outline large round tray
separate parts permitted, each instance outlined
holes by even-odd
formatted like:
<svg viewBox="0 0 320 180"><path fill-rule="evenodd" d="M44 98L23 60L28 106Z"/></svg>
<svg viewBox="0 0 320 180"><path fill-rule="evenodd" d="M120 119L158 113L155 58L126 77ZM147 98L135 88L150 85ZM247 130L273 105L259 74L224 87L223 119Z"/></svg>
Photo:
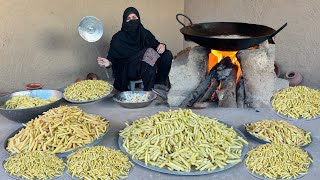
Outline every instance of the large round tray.
<svg viewBox="0 0 320 180"><path fill-rule="evenodd" d="M210 171L203 171L191 170L190 172L174 171L168 170L170 169L155 167L157 166L147 165L142 161L132 158L132 157L125 149L122 144L123 144L123 139L120 135L118 139L118 144L121 151L128 155L133 162L145 168L158 172L168 174L186 176L193 176L202 175L211 174L223 171L231 168L241 162L229 164L227 165L223 168L218 168L214 170ZM242 153L240 159L243 161L244 158L249 149L248 145L244 145L242 149ZM238 136L242 137L243 139L247 141L247 139L243 134L242 132L237 129L233 129L237 132ZM228 125L226 125L229 127L232 127Z"/></svg>
<svg viewBox="0 0 320 180"><path fill-rule="evenodd" d="M82 100L84 101L77 100L73 100L69 99L64 96L64 89L63 92L63 98L67 101L71 103L75 103L79 104L84 103L88 103L100 100L106 97L111 97L109 96L113 90L113 86L111 84L110 87L111 85L110 91L105 94L102 96L98 98L89 100Z"/></svg>
<svg viewBox="0 0 320 180"><path fill-rule="evenodd" d="M271 142L264 140L258 137L257 137L249 132L247 130L245 126L243 125L241 125L239 129L243 132L245 132L245 135L249 136L250 138L260 143L264 144L271 143ZM311 142L308 144L301 146L299 147L303 148L308 146L312 143L312 137L310 134L311 140Z"/></svg>
<svg viewBox="0 0 320 180"><path fill-rule="evenodd" d="M6 161L6 160L7 159L3 160L2 164L2 168L5 173L10 177L17 180L27 180L29 179L22 178L12 175L5 170L4 165ZM62 175L63 177L63 175L67 170L67 166L65 166L65 167L62 174L59 176L56 176L52 178L48 179L45 180L53 180L61 177ZM36 179L34 180L38 180L40 179Z"/></svg>
<svg viewBox="0 0 320 180"><path fill-rule="evenodd" d="M308 120L314 120L320 118L320 114L317 116L313 118L305 119L306 118L301 118L295 119L297 118L291 118L285 115L278 113L273 107L272 105L273 95L270 100L270 105L272 110L278 117L289 120L293 121Z"/></svg>
<svg viewBox="0 0 320 180"><path fill-rule="evenodd" d="M244 163L247 171L248 173L257 178L263 180L274 180L274 179L268 178L265 177L252 172L252 171L247 168L246 163ZM299 179L306 175L307 173L306 174L302 174L294 178L293 178L289 180L294 180ZM310 153L306 151L311 159L313 160L313 159ZM311 167L313 163L311 162L308 170L310 170ZM276 179L277 180L283 180L281 179ZM247 154L246 157L244 158L247 158Z"/></svg>
<svg viewBox="0 0 320 180"><path fill-rule="evenodd" d="M100 143L106 136L110 128L110 124L109 126L109 129L102 135L97 139L90 143L80 147L64 152L60 153L56 153L55 155L61 158L63 158L67 156L73 152L81 148L94 146ZM4 148L6 151L6 152L10 154L6 149L8 142L8 140L14 136L16 134L22 129L26 127L22 127L18 129L11 133L6 139L4 143Z"/></svg>

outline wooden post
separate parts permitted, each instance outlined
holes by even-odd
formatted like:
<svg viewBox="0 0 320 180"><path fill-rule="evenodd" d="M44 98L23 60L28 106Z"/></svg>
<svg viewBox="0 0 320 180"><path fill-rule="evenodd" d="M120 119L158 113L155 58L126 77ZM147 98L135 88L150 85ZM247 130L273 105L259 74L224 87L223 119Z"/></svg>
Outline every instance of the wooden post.
<svg viewBox="0 0 320 180"><path fill-rule="evenodd" d="M238 83L237 92L237 107L240 108L244 108L245 92L244 86L244 82L243 78L240 78Z"/></svg>
<svg viewBox="0 0 320 180"><path fill-rule="evenodd" d="M221 90L225 91L223 96L220 96L219 101L219 107L224 107L237 108L236 93L236 81L238 68L235 64L232 69L232 71L228 78L227 78L226 82L226 86L221 88L223 89Z"/></svg>
<svg viewBox="0 0 320 180"><path fill-rule="evenodd" d="M214 92L217 88L220 82L217 80L215 79L217 78L213 78L211 82L212 83L204 94L200 99L200 100L196 102L204 102L210 99L212 96Z"/></svg>

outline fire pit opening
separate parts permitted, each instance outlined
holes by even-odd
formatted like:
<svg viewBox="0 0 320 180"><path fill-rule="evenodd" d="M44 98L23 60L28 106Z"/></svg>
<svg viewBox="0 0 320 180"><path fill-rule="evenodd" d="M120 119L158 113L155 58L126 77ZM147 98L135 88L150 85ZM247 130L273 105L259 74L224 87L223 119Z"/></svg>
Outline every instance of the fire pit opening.
<svg viewBox="0 0 320 180"><path fill-rule="evenodd" d="M212 104L218 107L247 108L248 107L257 108L270 106L270 99L273 93L281 89L289 86L288 81L283 79L279 79L275 73L275 44L269 44L267 41L259 45L244 50L234 51L224 51L209 49L199 46L186 50L175 58L170 74L170 78L172 86L168 96L168 102L170 106L174 106L198 108L205 108Z"/></svg>
<svg viewBox="0 0 320 180"><path fill-rule="evenodd" d="M237 85L240 78L242 74L240 62L237 59L236 55L238 51L227 51L211 50L211 51L208 56L208 72L209 74L210 70L223 60L225 58L230 58L232 64L236 66L235 68L237 69L236 78L235 84ZM218 101L219 99L218 94L220 93L216 91L220 91L223 85L223 81L220 79L219 78L218 82L215 82L216 79L212 79L210 85L208 88L208 89L212 89L211 91L216 88L216 89L208 99L210 101ZM205 104L201 104L197 103L199 104L195 104L195 106L199 106L201 107ZM218 83L218 86L216 87L215 83Z"/></svg>
<svg viewBox="0 0 320 180"><path fill-rule="evenodd" d="M238 51L227 51L211 50L211 53L209 53L208 64L208 72L210 72L210 70L224 58L227 57L229 57L234 65L236 65L238 69L237 72L237 81L238 81L241 75L241 67L239 61L237 59L236 55Z"/></svg>

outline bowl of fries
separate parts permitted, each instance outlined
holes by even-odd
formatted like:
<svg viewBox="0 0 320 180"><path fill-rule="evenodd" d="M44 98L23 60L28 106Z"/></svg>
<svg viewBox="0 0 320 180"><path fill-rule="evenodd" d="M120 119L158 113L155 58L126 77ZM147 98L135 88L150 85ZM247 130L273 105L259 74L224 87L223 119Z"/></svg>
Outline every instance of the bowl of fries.
<svg viewBox="0 0 320 180"><path fill-rule="evenodd" d="M0 98L0 114L9 119L13 121L21 123L25 123L41 114L46 111L54 107L58 107L61 101L63 96L61 92L56 90L29 90L25 91L22 91L11 93L7 95Z"/></svg>
<svg viewBox="0 0 320 180"><path fill-rule="evenodd" d="M63 98L67 101L71 103L87 103L92 102L103 99L103 98L112 96L110 94L113 90L113 86L108 82L101 80L92 80L88 79L90 80L85 80L79 81L68 86L63 90Z"/></svg>
<svg viewBox="0 0 320 180"><path fill-rule="evenodd" d="M132 109L137 108L141 108L149 106L152 102L157 96L154 92L150 91L126 91L119 93L114 96L113 99L115 101L121 106L125 108L129 108Z"/></svg>

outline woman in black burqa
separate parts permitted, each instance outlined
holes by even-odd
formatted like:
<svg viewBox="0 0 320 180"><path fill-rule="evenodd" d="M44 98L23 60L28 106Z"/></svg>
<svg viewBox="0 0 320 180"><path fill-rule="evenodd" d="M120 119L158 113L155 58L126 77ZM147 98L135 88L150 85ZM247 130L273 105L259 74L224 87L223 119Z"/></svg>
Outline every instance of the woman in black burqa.
<svg viewBox="0 0 320 180"><path fill-rule="evenodd" d="M128 90L128 85L129 81L134 80L142 79L145 91L150 91L154 86L161 87L158 89L167 89L166 85L173 57L171 52L166 49L166 45L159 42L149 30L145 29L141 22L139 12L133 7L129 7L124 11L121 31L117 32L112 38L109 51L107 58L98 57L98 63L100 66L109 67L112 65L115 81L114 82L114 86L117 90L122 91Z"/></svg>

